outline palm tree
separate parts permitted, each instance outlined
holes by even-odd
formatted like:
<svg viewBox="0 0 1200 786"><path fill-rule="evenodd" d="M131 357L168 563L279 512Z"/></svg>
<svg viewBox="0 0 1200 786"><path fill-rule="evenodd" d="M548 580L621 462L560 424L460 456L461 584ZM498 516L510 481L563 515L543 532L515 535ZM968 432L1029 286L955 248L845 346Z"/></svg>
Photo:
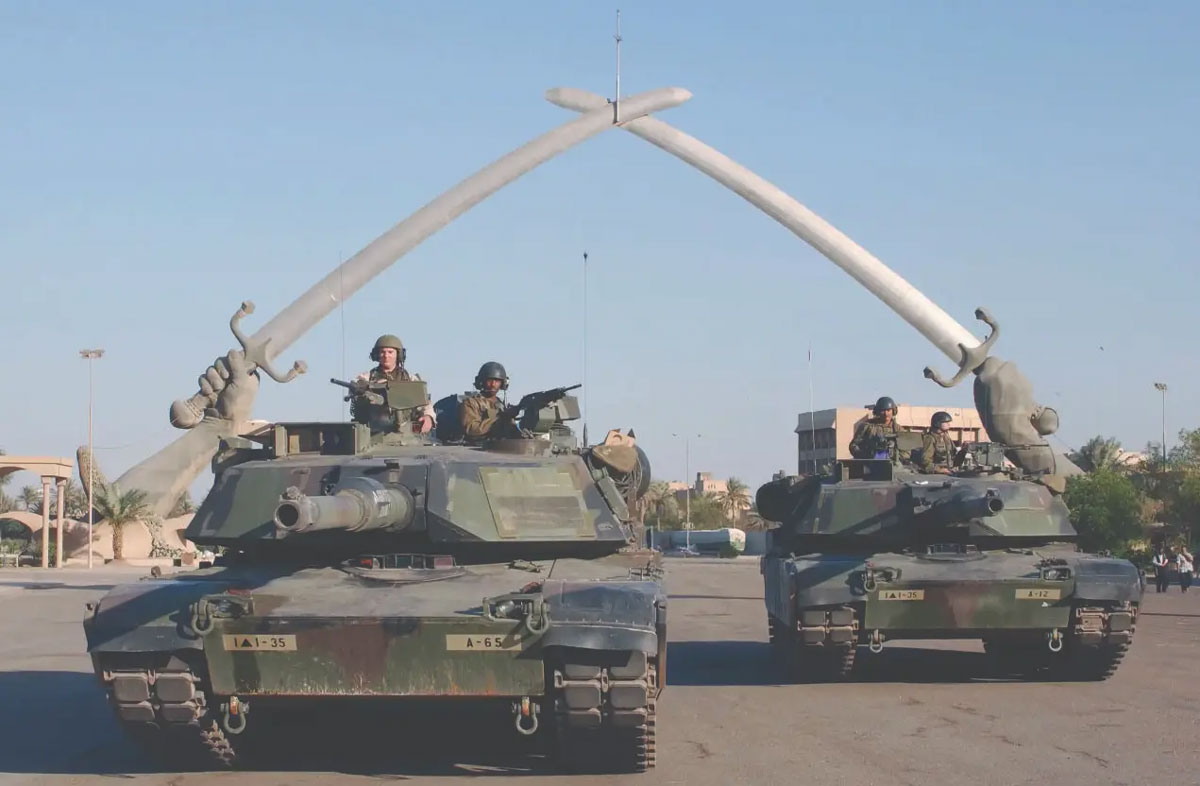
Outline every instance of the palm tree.
<svg viewBox="0 0 1200 786"><path fill-rule="evenodd" d="M716 500L726 518L734 523L742 512L750 508L751 500L747 485L735 477L730 477L726 484L726 491L716 493Z"/></svg>
<svg viewBox="0 0 1200 786"><path fill-rule="evenodd" d="M1119 439L1097 436L1092 438L1077 451L1072 454L1071 459L1083 469L1088 472L1109 471L1119 471L1124 468L1124 464L1120 461L1122 452Z"/></svg>
<svg viewBox="0 0 1200 786"><path fill-rule="evenodd" d="M195 512L196 508L190 496L189 491L185 489L168 514L166 518L172 518Z"/></svg>
<svg viewBox="0 0 1200 786"><path fill-rule="evenodd" d="M644 507L647 512L652 512L655 519L661 519L662 511L662 507L665 501L671 494L668 484L664 482L658 481L651 483L646 493L643 497L643 503Z"/></svg>
<svg viewBox="0 0 1200 786"><path fill-rule="evenodd" d="M123 529L126 524L144 519L152 514L145 491L134 489L122 492L115 484L101 486L97 484L94 496L95 509L112 528L112 547L114 560L123 559Z"/></svg>
<svg viewBox="0 0 1200 786"><path fill-rule="evenodd" d="M30 485L23 486L17 498L21 506L27 511L33 513L41 513L42 509L42 492L40 488Z"/></svg>
<svg viewBox="0 0 1200 786"><path fill-rule="evenodd" d="M67 479L63 487L64 507L64 517L79 520L85 518L87 513L87 498L82 488L71 479ZM56 507L57 491L51 508Z"/></svg>

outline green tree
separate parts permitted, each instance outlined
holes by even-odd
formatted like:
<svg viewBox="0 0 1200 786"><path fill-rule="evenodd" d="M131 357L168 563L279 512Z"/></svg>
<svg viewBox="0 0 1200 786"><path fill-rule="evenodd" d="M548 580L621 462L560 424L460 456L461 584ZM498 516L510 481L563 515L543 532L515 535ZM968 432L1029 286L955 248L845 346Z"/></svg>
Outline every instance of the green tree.
<svg viewBox="0 0 1200 786"><path fill-rule="evenodd" d="M751 498L746 484L735 477L730 477L727 482L725 491L715 494L715 500L720 507L725 518L731 522L736 522L741 514L751 506Z"/></svg>
<svg viewBox="0 0 1200 786"><path fill-rule="evenodd" d="M123 529L127 524L147 518L152 514L146 499L146 492L136 489L122 491L114 484L103 486L97 484L94 497L95 509L112 528L112 541L113 559L123 559Z"/></svg>
<svg viewBox="0 0 1200 786"><path fill-rule="evenodd" d="M1120 458L1122 452L1120 442L1114 438L1098 436L1092 438L1079 449L1068 457L1081 468L1088 472L1107 471L1120 471L1123 467Z"/></svg>
<svg viewBox="0 0 1200 786"><path fill-rule="evenodd" d="M1080 547L1088 551L1108 550L1120 554L1126 551L1130 542L1141 535L1141 519L1142 501L1132 481L1119 473L1107 470L1102 470L1092 474L1075 476L1068 479L1064 499L1071 513L1071 520L1079 534Z"/></svg>
<svg viewBox="0 0 1200 786"><path fill-rule="evenodd" d="M728 523L725 518L724 512L719 502L711 495L692 495L690 502L690 516L692 529L715 529L725 527Z"/></svg>
<svg viewBox="0 0 1200 786"><path fill-rule="evenodd" d="M22 487L17 498L21 507L28 512L41 514L42 508L42 492L40 488L30 485Z"/></svg>
<svg viewBox="0 0 1200 786"><path fill-rule="evenodd" d="M192 513L197 509L191 498L189 491L185 489L168 514L166 518L172 518Z"/></svg>

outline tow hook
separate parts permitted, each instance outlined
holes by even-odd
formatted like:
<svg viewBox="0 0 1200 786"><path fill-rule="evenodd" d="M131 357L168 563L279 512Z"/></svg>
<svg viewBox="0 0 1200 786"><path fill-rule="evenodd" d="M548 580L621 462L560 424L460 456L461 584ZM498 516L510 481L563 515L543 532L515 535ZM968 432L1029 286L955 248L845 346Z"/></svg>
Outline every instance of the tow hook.
<svg viewBox="0 0 1200 786"><path fill-rule="evenodd" d="M516 730L524 736L530 736L536 733L539 727L538 716L540 709L539 705L526 696L518 702L513 702L514 722Z"/></svg>
<svg viewBox="0 0 1200 786"><path fill-rule="evenodd" d="M872 653L877 654L883 651L884 647L882 634L880 630L876 629L871 635L869 641L869 649Z"/></svg>
<svg viewBox="0 0 1200 786"><path fill-rule="evenodd" d="M1063 639L1060 630L1055 627L1048 636L1048 648L1053 652L1060 652L1063 648Z"/></svg>
<svg viewBox="0 0 1200 786"><path fill-rule="evenodd" d="M241 700L236 696L231 696L228 701L221 705L222 715L222 726L227 733L235 735L241 734L245 729L250 708L249 703Z"/></svg>

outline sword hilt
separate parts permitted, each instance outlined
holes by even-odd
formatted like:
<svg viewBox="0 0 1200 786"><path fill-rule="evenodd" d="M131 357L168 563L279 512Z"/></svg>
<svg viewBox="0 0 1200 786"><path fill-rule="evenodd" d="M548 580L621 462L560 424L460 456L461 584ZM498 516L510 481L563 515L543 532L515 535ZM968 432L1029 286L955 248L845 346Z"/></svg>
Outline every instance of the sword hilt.
<svg viewBox="0 0 1200 786"><path fill-rule="evenodd" d="M991 348L999 334L998 326L988 311L982 307L975 310L975 317L982 321L989 327L991 331L985 340L980 344L974 347L967 347L960 343L958 346L962 354L957 372L950 380L946 380L936 371L927 365L923 372L924 376L945 388L949 388L958 384L965 376L981 366L987 358Z"/></svg>
<svg viewBox="0 0 1200 786"><path fill-rule="evenodd" d="M220 357L199 379L200 390L188 399L180 399L173 402L170 409L170 421L176 428L187 429L195 427L204 419L207 411L215 406L231 372L227 364ZM241 347L247 373L260 369L276 382L285 383L308 370L303 360L296 361L291 369L282 374L275 369L268 354L270 338L255 341L241 331L240 322L246 316L254 312L254 304L250 301L243 301L240 307L230 319L230 328Z"/></svg>

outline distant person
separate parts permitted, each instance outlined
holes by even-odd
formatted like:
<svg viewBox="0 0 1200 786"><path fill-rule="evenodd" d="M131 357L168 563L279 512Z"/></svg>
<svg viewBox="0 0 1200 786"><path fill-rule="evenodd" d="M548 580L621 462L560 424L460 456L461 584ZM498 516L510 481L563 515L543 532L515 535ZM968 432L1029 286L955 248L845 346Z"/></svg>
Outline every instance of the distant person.
<svg viewBox="0 0 1200 786"><path fill-rule="evenodd" d="M858 425L849 447L851 455L855 458L862 459L887 458L890 450L885 441L888 437L897 437L900 432L895 420L898 408L892 398L884 396L879 398L872 409L872 416Z"/></svg>
<svg viewBox="0 0 1200 786"><path fill-rule="evenodd" d="M930 428L922 435L922 445L920 457L920 470L928 474L950 474L960 460L958 447L953 441L948 432L952 418L950 414L944 411L938 411L932 416Z"/></svg>
<svg viewBox="0 0 1200 786"><path fill-rule="evenodd" d="M1179 580L1182 592L1186 593L1191 585L1194 566L1194 556L1187 550L1186 546L1181 546L1176 557L1176 567L1179 574Z"/></svg>
<svg viewBox="0 0 1200 786"><path fill-rule="evenodd" d="M1169 559L1167 554L1161 546L1152 557L1152 564L1155 570L1156 586L1156 592L1161 593L1165 592L1169 584Z"/></svg>

